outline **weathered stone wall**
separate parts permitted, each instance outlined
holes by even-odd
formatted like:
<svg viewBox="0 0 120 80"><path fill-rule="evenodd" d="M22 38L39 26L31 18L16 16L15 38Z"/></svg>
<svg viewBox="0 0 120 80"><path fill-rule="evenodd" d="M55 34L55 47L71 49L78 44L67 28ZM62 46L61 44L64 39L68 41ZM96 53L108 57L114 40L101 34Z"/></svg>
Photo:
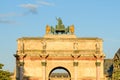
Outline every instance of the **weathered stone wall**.
<svg viewBox="0 0 120 80"><path fill-rule="evenodd" d="M18 41L17 55L21 57L17 60L19 61L23 61L24 63L24 76L31 78L29 79L43 80L43 79L47 80L49 79L49 75L52 70L57 67L61 67L65 68L70 72L71 76L71 80L81 80L85 79L96 80L96 64L97 59L101 62L100 69L100 80L104 80L103 66L103 62L104 56L102 46L102 39L98 38L78 38L74 35L70 35L66 34L67 35L58 34L60 35L46 35L42 38L32 38L28 37L20 38L16 41ZM24 57L22 57L23 54L27 55ZM78 78L75 78L76 77Z"/></svg>
<svg viewBox="0 0 120 80"><path fill-rule="evenodd" d="M65 34L65 36L57 35L55 37L51 37L50 35L50 39L48 36L43 38L28 38L30 37L22 38L18 39L18 51L21 50L22 50L23 46L24 43L24 49L27 50L42 50L43 45L46 45L46 50L74 50L74 46L75 47L79 50L96 50L96 43L102 53L103 48L102 50L102 39L96 38L78 38L72 37L73 35L66 35L69 36L67 39ZM71 36L71 38L69 37Z"/></svg>

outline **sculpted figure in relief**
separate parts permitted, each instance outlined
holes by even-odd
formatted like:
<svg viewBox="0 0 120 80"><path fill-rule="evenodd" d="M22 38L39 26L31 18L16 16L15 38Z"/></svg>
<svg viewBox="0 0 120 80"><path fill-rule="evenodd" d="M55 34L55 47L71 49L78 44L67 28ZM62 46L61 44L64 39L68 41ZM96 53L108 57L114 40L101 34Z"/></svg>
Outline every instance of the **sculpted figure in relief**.
<svg viewBox="0 0 120 80"><path fill-rule="evenodd" d="M46 48L46 42L45 41L41 41L43 50L47 49Z"/></svg>
<svg viewBox="0 0 120 80"><path fill-rule="evenodd" d="M73 43L73 48L74 50L78 50L78 43L76 42Z"/></svg>

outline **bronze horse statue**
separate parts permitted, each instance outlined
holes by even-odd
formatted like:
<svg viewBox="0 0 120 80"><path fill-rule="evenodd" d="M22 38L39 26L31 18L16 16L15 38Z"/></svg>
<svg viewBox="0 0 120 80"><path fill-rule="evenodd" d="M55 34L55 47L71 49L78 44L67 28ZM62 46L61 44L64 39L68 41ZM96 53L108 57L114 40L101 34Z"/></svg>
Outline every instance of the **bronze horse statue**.
<svg viewBox="0 0 120 80"><path fill-rule="evenodd" d="M51 26L51 28L48 24L46 27L46 34L52 33L55 34L60 34L58 33L62 34L66 34L70 33L73 34L74 32L74 25L68 26L66 29L62 22L61 18L57 18L58 23L55 27L55 28Z"/></svg>

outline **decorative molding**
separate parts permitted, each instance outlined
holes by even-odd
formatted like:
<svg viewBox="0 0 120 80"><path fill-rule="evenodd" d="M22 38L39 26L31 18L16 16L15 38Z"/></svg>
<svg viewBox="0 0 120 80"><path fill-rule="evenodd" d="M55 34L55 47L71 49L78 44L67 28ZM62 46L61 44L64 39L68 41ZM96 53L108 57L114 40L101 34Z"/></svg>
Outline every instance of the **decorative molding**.
<svg viewBox="0 0 120 80"><path fill-rule="evenodd" d="M46 59L49 55L50 54L46 54L42 53L44 54L39 54L40 58L42 59Z"/></svg>
<svg viewBox="0 0 120 80"><path fill-rule="evenodd" d="M19 60L20 59L24 59L27 55L28 54L14 54L14 57Z"/></svg>
<svg viewBox="0 0 120 80"><path fill-rule="evenodd" d="M97 51L95 50L44 50L47 52L75 52L73 51L78 52L90 52L95 53ZM30 52L34 53L32 52L41 52L42 54L43 50L24 50L24 53ZM22 50L18 50L17 53L21 54L22 52Z"/></svg>
<svg viewBox="0 0 120 80"><path fill-rule="evenodd" d="M42 66L46 66L47 64L47 62L41 62Z"/></svg>
<svg viewBox="0 0 120 80"><path fill-rule="evenodd" d="M74 50L73 53L79 53L81 51L79 50Z"/></svg>
<svg viewBox="0 0 120 80"><path fill-rule="evenodd" d="M103 54L93 54L93 56L97 59L102 59L106 56Z"/></svg>
<svg viewBox="0 0 120 80"><path fill-rule="evenodd" d="M24 62L18 62L17 65L20 66L24 66Z"/></svg>
<svg viewBox="0 0 120 80"><path fill-rule="evenodd" d="M58 39L71 40L79 40L77 41L82 40L94 40L103 41L103 39L95 37L81 37L83 38L79 37L77 38L58 38ZM23 38L18 38L18 40L55 40L57 38L49 38L37 37L21 37ZM57 36L58 36L58 35L57 34ZM67 34L67 36L68 36L68 35Z"/></svg>
<svg viewBox="0 0 120 80"><path fill-rule="evenodd" d="M46 53L46 50L42 50L41 53Z"/></svg>
<svg viewBox="0 0 120 80"><path fill-rule="evenodd" d="M76 53L70 55L75 59L77 59L82 55L80 54L74 54Z"/></svg>
<svg viewBox="0 0 120 80"><path fill-rule="evenodd" d="M79 63L77 62L73 62L73 66L78 66Z"/></svg>
<svg viewBox="0 0 120 80"><path fill-rule="evenodd" d="M96 67L97 66L100 66L101 64L101 62L95 62Z"/></svg>

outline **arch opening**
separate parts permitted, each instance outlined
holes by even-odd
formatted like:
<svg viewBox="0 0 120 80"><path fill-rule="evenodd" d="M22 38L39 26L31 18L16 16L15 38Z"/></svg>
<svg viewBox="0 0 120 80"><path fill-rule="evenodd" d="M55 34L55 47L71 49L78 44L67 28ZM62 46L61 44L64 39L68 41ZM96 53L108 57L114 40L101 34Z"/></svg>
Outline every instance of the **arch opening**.
<svg viewBox="0 0 120 80"><path fill-rule="evenodd" d="M67 80L71 80L71 74L70 73L66 68L62 67L57 67L53 69L52 69L50 73L49 74L49 80L63 80L63 79Z"/></svg>

